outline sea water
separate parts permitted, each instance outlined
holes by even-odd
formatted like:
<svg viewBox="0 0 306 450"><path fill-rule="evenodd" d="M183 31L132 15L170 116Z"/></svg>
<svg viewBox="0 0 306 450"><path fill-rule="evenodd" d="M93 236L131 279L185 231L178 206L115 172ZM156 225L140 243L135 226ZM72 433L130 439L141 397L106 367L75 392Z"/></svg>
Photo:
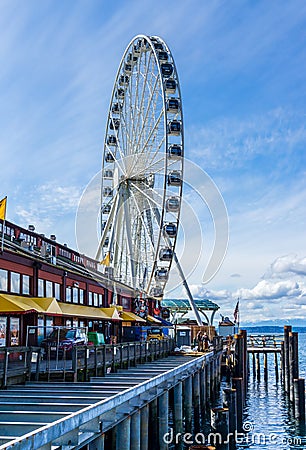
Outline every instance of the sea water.
<svg viewBox="0 0 306 450"><path fill-rule="evenodd" d="M238 443L237 448L242 449L249 448L253 450L257 449L278 450L296 449L297 450L306 449L306 439L305 426L301 426L295 421L292 406L284 393L281 381L276 382L274 366L274 354L268 354L268 381L264 381L263 370L263 364L261 359L261 380L257 381L253 376L252 369L252 363L250 358L250 373L246 406L244 415L243 436L243 442ZM301 378L306 378L306 332L304 333L299 333L299 366Z"/></svg>

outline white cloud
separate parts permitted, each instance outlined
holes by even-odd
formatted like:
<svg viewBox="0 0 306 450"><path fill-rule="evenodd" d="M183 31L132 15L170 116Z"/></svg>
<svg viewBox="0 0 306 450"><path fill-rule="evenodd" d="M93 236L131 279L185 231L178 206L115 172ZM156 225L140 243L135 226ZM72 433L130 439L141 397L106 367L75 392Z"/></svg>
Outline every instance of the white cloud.
<svg viewBox="0 0 306 450"><path fill-rule="evenodd" d="M275 282L268 280L260 280L257 284L253 289L248 289L242 288L238 289L234 295L241 298L246 299L264 300L277 299L285 297L288 298L300 296L303 292L303 290L299 284L295 281L289 280Z"/></svg>
<svg viewBox="0 0 306 450"><path fill-rule="evenodd" d="M293 255L285 255L278 258L272 263L270 268L265 277L282 277L290 275L306 276L306 257L300 258L296 255L292 254Z"/></svg>

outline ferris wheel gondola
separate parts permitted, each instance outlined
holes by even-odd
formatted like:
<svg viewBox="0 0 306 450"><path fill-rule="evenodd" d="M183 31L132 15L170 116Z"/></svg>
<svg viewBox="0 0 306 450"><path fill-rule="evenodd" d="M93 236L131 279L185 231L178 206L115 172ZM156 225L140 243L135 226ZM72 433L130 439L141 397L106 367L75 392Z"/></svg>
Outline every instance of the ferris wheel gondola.
<svg viewBox="0 0 306 450"><path fill-rule="evenodd" d="M128 45L121 60L113 88L108 116L104 143L101 190L101 237L96 258L102 259L104 271L114 278L144 293L157 298L162 297L167 282L175 251L179 223L182 195L184 156L184 143L182 101L178 75L172 54L168 46L161 38L138 35Z"/></svg>

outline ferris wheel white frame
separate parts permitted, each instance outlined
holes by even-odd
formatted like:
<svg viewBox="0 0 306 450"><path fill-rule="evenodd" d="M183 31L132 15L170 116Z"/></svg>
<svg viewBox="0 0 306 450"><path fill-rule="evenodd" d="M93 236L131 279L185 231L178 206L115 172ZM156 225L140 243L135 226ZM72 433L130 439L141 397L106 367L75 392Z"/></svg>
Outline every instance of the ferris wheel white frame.
<svg viewBox="0 0 306 450"><path fill-rule="evenodd" d="M160 37L152 36L138 35L131 40L124 53L118 69L112 93L107 121L104 145L102 169L101 196L101 237L96 257L102 261L104 273L154 298L162 298L173 259L177 260L175 253L181 207L184 160L184 133L181 91L174 59L168 46Z"/></svg>

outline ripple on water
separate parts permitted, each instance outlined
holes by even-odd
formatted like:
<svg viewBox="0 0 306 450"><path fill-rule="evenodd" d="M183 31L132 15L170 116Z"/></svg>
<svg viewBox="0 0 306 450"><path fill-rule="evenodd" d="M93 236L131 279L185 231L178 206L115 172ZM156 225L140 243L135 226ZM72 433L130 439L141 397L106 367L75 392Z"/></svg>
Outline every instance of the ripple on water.
<svg viewBox="0 0 306 450"><path fill-rule="evenodd" d="M306 450L306 437L305 430L299 430L291 412L288 408L288 402L285 396L280 382L276 382L274 368L274 359L271 354L268 358L269 377L268 382L264 382L263 375L259 382L253 379L252 368L249 382L248 393L244 417L244 421L251 422L253 429L247 436L248 441L237 446L238 449L243 449L250 448L253 450L261 449L276 450ZM306 333L299 333L299 339L300 377L306 377ZM255 433L262 433L265 437L266 442L254 442ZM275 441L271 442L270 435L276 435ZM302 443L293 442L297 438L302 439Z"/></svg>

